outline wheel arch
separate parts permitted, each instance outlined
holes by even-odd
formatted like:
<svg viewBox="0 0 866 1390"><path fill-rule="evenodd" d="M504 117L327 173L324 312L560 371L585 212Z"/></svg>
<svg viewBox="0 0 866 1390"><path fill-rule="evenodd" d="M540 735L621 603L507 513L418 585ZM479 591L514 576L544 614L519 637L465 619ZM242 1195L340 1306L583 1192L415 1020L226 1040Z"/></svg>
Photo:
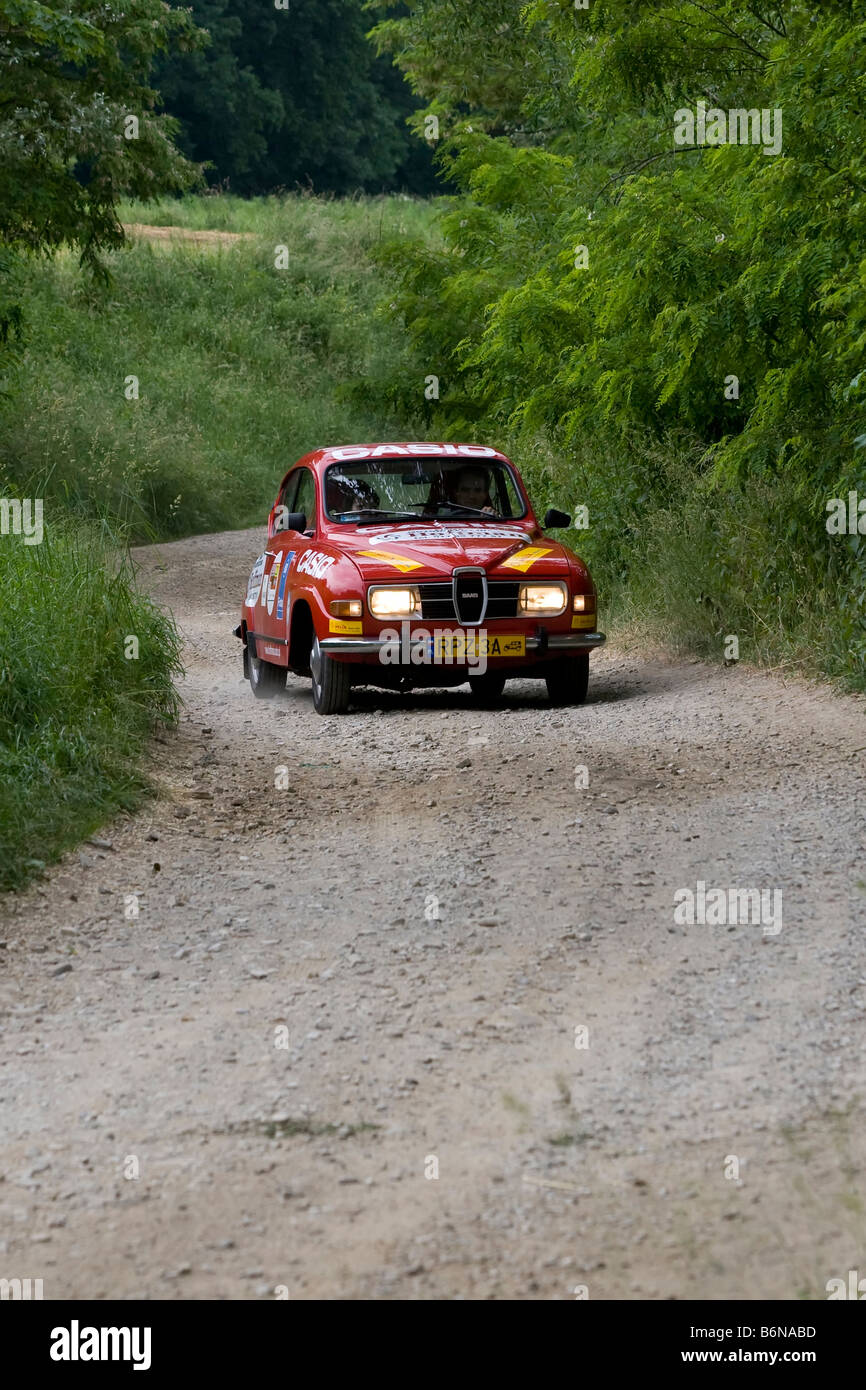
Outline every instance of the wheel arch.
<svg viewBox="0 0 866 1390"><path fill-rule="evenodd" d="M298 597L292 602L289 632L289 644L288 663L290 667L308 672L309 668L309 655L315 629L311 605L305 597Z"/></svg>

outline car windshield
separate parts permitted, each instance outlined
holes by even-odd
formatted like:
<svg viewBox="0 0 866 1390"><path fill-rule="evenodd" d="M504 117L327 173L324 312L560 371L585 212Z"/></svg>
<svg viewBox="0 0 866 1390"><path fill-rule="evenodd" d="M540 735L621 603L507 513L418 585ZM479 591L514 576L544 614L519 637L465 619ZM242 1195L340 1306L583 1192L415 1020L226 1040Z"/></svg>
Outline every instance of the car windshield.
<svg viewBox="0 0 866 1390"><path fill-rule="evenodd" d="M486 457L404 457L348 461L330 465L325 472L325 511L329 519L361 525L383 521L462 517L479 521L522 518L526 515L526 508L511 469L502 460Z"/></svg>

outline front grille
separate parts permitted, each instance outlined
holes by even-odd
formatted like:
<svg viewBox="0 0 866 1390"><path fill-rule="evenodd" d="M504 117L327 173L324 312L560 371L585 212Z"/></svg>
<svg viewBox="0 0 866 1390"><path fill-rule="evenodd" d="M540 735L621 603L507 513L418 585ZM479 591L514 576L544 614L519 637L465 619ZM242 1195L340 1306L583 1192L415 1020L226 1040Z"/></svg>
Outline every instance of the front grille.
<svg viewBox="0 0 866 1390"><path fill-rule="evenodd" d="M461 623L471 625L479 624L486 611L486 576L478 571L456 571L453 577L454 603L457 620Z"/></svg>
<svg viewBox="0 0 866 1390"><path fill-rule="evenodd" d="M457 621L453 598L453 590L451 581L423 583L419 585L423 620ZM512 619L517 616L519 581L488 581L488 604L484 620ZM472 621L464 615L463 621ZM465 578L474 580L474 575Z"/></svg>

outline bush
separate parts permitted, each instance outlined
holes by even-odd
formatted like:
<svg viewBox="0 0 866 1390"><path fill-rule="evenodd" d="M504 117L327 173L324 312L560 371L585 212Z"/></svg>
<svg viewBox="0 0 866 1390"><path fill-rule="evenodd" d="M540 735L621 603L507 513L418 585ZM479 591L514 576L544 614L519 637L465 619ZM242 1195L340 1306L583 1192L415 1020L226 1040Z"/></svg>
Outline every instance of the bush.
<svg viewBox="0 0 866 1390"><path fill-rule="evenodd" d="M116 812L135 808L148 788L139 767L148 736L155 724L175 721L178 701L171 679L180 670L179 639L172 621L138 591L130 558L99 528L65 520L46 527L43 543L30 546L14 534L0 538L0 854L0 890L17 887ZM138 659L127 659L128 638L138 638Z"/></svg>

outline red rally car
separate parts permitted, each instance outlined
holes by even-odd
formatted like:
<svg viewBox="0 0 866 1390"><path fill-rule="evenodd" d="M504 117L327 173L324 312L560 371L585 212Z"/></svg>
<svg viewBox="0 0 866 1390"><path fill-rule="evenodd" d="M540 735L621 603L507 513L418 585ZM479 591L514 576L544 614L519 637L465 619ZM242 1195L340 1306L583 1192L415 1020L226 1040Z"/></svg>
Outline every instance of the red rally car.
<svg viewBox="0 0 866 1390"><path fill-rule="evenodd" d="M346 710L353 686L368 685L405 690L418 686L454 686L468 681L476 699L497 700L508 678L543 678L553 704L581 704L586 697L589 652L606 641L597 630L596 593L587 567L572 551L543 533L516 467L499 451L482 445L425 443L348 445L315 451L301 458L286 474L268 520L268 547L252 567L237 634L244 643L244 672L256 697L271 697L285 687L287 671L311 676L315 711L326 716ZM543 520L546 530L569 526L570 516L550 509Z"/></svg>

